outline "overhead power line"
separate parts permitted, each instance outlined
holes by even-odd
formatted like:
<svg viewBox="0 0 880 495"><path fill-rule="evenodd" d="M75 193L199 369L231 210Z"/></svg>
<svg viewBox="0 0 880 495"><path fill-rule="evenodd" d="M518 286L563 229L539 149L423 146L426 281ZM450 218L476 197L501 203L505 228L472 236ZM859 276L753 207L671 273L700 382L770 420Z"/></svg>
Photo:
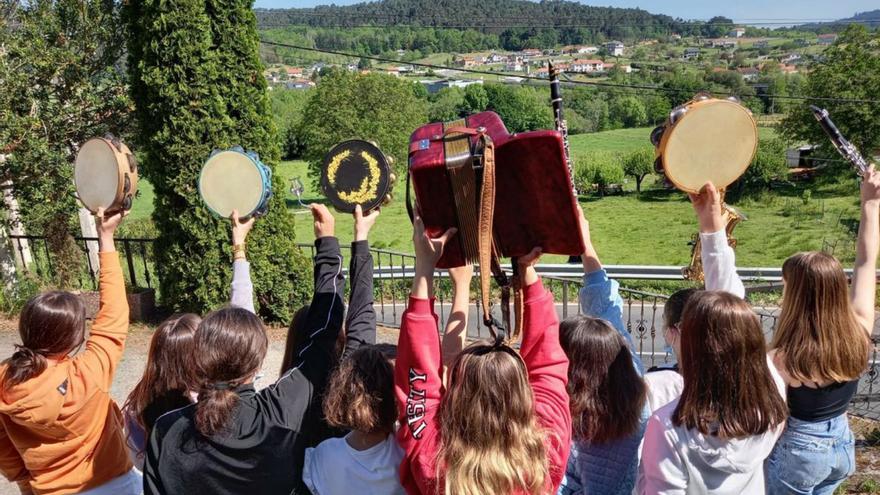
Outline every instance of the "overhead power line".
<svg viewBox="0 0 880 495"><path fill-rule="evenodd" d="M261 40L262 44L284 48L341 56L357 59L361 58L385 63L402 64L434 70L448 70L474 74L507 77L512 77L544 83L548 83L547 79L529 75L507 73L455 67L415 62L406 62L377 56L367 55L296 45L265 40ZM694 93L691 89L635 84L622 84L609 82L569 80L562 84L589 86L625 90L652 91L668 93ZM880 104L880 99L862 99L819 96L806 96L762 94L754 97L788 100L842 103ZM735 93L713 91L713 94L724 96L743 96Z"/></svg>

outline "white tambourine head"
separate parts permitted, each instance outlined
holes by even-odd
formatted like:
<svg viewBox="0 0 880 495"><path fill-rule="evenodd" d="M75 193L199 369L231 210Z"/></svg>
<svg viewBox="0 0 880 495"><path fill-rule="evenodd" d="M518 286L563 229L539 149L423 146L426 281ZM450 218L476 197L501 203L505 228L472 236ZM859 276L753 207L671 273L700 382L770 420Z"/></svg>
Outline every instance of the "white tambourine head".
<svg viewBox="0 0 880 495"><path fill-rule="evenodd" d="M675 186L686 192L698 192L707 181L711 181L719 188L725 188L739 178L749 166L756 151L758 138L756 124L749 111L741 105L727 100L714 100L706 103L701 102L691 107L670 132L662 154L665 173Z"/></svg>
<svg viewBox="0 0 880 495"><path fill-rule="evenodd" d="M215 154L205 163L199 179L199 191L203 199L210 209L220 216L226 218L230 216L233 210L238 210L240 215L245 216L251 215L261 202L263 194L263 179L257 167L251 159L243 153L235 151L222 151Z"/></svg>
<svg viewBox="0 0 880 495"><path fill-rule="evenodd" d="M119 168L115 154L108 143L101 139L93 139L86 142L80 149L75 162L74 179L77 193L84 206L94 213L101 207L108 208L114 203L119 185Z"/></svg>

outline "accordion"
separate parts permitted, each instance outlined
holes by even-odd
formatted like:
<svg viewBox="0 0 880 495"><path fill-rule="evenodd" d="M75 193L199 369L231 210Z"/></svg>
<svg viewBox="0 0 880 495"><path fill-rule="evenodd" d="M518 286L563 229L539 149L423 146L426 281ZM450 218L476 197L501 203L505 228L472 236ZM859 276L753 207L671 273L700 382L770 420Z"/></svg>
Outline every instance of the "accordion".
<svg viewBox="0 0 880 495"><path fill-rule="evenodd" d="M494 150L494 210L491 216L491 236L495 255L514 258L528 254L534 247L541 247L544 254L581 255L584 249L579 228L579 215L570 175L566 162L562 135L558 131L546 130L510 134L499 116L493 112L482 112L453 123L431 123L416 129L411 136L409 154L409 171L420 215L430 235L436 235L451 227L458 227L458 233L447 245L437 267L449 268L479 261L479 216L484 207L479 198L482 176L481 154L485 152L485 143L490 143ZM466 172L471 163L475 172ZM464 164L465 173L459 172Z"/></svg>

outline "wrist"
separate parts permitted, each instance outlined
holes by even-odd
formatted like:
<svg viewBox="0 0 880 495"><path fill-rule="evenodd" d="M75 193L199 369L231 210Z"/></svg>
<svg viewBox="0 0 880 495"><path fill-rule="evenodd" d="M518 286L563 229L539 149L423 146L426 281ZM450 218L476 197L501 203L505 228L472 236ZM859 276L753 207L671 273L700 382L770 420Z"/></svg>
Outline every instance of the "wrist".
<svg viewBox="0 0 880 495"><path fill-rule="evenodd" d="M368 232L360 232L356 230L355 232L354 241L357 242L364 241L368 240Z"/></svg>

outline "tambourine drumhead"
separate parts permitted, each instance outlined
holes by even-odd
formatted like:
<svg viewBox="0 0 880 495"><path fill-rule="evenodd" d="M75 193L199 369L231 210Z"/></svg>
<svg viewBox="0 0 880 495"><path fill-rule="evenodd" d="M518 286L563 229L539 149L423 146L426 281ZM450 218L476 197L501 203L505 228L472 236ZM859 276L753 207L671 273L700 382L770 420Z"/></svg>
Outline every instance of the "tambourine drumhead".
<svg viewBox="0 0 880 495"><path fill-rule="evenodd" d="M687 192L697 193L707 181L712 181L717 188L724 188L738 179L749 166L755 154L758 140L756 124L749 111L738 103L727 100L706 100L693 103L671 128L667 128L660 144L661 155L665 174L676 187Z"/></svg>
<svg viewBox="0 0 880 495"><path fill-rule="evenodd" d="M341 143L332 148L325 157L322 167L321 184L324 194L338 211L352 213L359 204L365 212L381 205L390 191L392 184L391 167L387 158L378 147L369 142L360 140L349 140Z"/></svg>
<svg viewBox="0 0 880 495"><path fill-rule="evenodd" d="M199 183L199 191L205 203L216 214L227 219L235 209L244 217L250 216L260 207L263 200L267 185L257 163L252 158L245 154L237 151L222 151L212 156L205 164L201 172Z"/></svg>
<svg viewBox="0 0 880 495"><path fill-rule="evenodd" d="M110 209L116 200L120 177L120 166L117 160L117 155L109 142L103 139L97 138L88 141L81 147L76 158L74 174L75 185L79 197L85 207L94 213L100 208Z"/></svg>

